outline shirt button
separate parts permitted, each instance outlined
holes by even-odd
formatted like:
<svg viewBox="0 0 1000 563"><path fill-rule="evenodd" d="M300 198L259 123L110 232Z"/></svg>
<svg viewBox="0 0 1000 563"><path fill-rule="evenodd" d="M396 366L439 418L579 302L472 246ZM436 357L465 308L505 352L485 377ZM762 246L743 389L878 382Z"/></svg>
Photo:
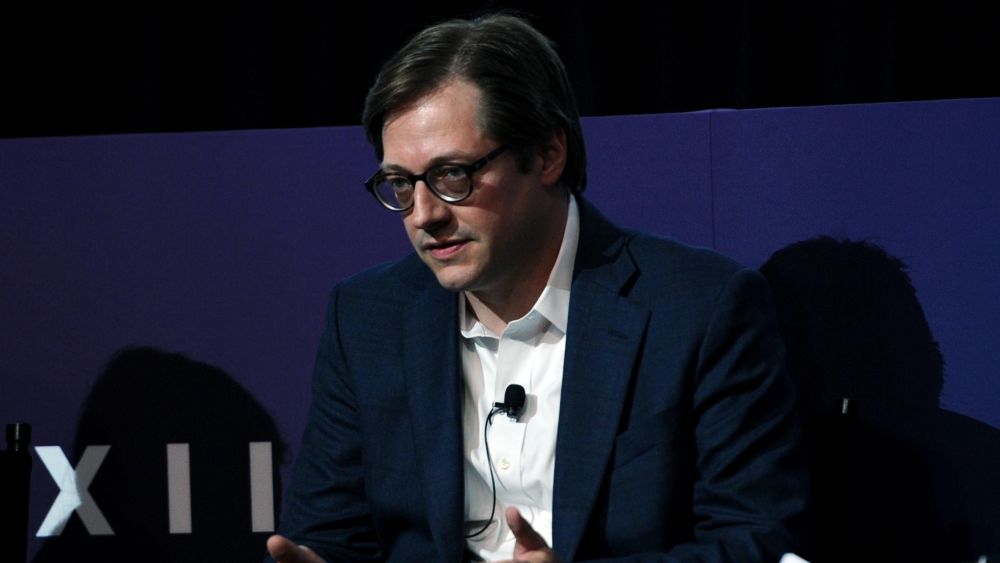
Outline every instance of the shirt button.
<svg viewBox="0 0 1000 563"><path fill-rule="evenodd" d="M498 462L498 466L500 470L506 471L510 468L511 464L508 458L506 457L502 457Z"/></svg>

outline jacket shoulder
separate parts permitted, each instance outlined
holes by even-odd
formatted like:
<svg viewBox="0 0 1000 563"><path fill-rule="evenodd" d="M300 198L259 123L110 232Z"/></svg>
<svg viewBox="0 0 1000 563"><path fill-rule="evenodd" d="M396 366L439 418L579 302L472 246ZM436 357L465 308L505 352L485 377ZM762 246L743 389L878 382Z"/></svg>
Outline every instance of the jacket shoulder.
<svg viewBox="0 0 1000 563"><path fill-rule="evenodd" d="M687 245L673 239L634 232L624 247L634 263L636 275L628 293L629 299L644 303L655 309L665 307L672 311L677 311L679 307L688 313L704 316L715 314L723 300L735 298L751 300L764 307L770 300L770 290L766 281L756 270L743 266L734 260L711 249Z"/></svg>
<svg viewBox="0 0 1000 563"><path fill-rule="evenodd" d="M644 274L653 274L692 275L704 281L714 278L728 279L737 272L746 268L734 260L708 248L688 245L675 239L638 232L628 232L627 248L633 260Z"/></svg>
<svg viewBox="0 0 1000 563"><path fill-rule="evenodd" d="M407 296L420 291L430 282L436 282L432 273L415 254L410 254L402 258L376 265L348 277L337 284L333 290L343 295L365 295L376 294L383 297L390 296Z"/></svg>

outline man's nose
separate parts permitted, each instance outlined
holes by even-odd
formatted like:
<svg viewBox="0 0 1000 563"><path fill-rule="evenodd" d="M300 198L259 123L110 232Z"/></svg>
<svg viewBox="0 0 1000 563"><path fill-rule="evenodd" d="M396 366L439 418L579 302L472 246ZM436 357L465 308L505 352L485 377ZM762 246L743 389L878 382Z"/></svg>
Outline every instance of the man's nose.
<svg viewBox="0 0 1000 563"><path fill-rule="evenodd" d="M426 231L432 231L451 220L450 206L434 194L426 183L421 180L414 185L413 204L410 215L413 226Z"/></svg>

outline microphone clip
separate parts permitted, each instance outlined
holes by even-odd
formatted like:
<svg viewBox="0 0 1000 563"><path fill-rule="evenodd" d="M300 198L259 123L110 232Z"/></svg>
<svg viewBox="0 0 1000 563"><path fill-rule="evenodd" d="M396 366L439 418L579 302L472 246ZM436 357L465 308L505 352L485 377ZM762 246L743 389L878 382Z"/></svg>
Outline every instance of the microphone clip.
<svg viewBox="0 0 1000 563"><path fill-rule="evenodd" d="M515 384L511 384L506 388L503 402L497 402L493 404L496 411L506 414L512 421L517 421L524 408L526 400L525 390L522 386Z"/></svg>

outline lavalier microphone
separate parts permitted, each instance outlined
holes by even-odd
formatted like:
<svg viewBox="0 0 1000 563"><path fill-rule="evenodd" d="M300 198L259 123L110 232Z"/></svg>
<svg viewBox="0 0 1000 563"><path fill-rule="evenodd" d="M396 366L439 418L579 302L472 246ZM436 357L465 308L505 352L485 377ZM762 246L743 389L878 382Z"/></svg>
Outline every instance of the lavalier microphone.
<svg viewBox="0 0 1000 563"><path fill-rule="evenodd" d="M488 414L484 427L484 442L489 470L493 497L490 517L478 531L465 535L465 539L475 537L485 532L493 521L496 511L496 486L492 458L489 447L488 432L493 416L498 413L504 413L512 420L516 421L524 408L526 400L526 393L522 386L515 384L511 384L506 387L503 402L495 402L494 406Z"/></svg>
<svg viewBox="0 0 1000 563"><path fill-rule="evenodd" d="M494 403L494 407L500 412L505 413L511 420L517 420L524 408L526 400L526 393L522 386L515 384L511 384L506 388L503 402Z"/></svg>

